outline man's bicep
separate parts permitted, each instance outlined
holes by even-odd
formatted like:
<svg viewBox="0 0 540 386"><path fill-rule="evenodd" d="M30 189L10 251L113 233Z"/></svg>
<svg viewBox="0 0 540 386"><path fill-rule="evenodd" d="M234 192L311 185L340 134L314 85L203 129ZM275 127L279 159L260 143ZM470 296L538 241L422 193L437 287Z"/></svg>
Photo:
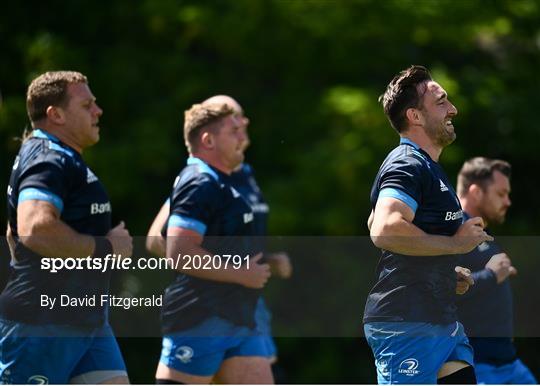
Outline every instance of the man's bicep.
<svg viewBox="0 0 540 386"><path fill-rule="evenodd" d="M397 198L391 197L380 197L377 201L373 216L373 223L372 227L397 217L400 217L408 222L412 222L414 219L415 213L413 209L410 205L403 201Z"/></svg>
<svg viewBox="0 0 540 386"><path fill-rule="evenodd" d="M194 230L176 226L172 226L167 229L167 237L166 241L167 245L166 252L168 257L176 257L179 253L186 254L191 254L193 249L197 249L201 246L203 239L203 235L200 233Z"/></svg>
<svg viewBox="0 0 540 386"><path fill-rule="evenodd" d="M168 199L162 206L160 210L153 221L149 230L147 236L152 237L162 237L162 230L167 222L169 217L170 207Z"/></svg>
<svg viewBox="0 0 540 386"><path fill-rule="evenodd" d="M17 232L19 236L30 236L34 234L36 224L43 225L57 220L60 216L60 211L53 203L43 200L30 199L19 202L17 209Z"/></svg>

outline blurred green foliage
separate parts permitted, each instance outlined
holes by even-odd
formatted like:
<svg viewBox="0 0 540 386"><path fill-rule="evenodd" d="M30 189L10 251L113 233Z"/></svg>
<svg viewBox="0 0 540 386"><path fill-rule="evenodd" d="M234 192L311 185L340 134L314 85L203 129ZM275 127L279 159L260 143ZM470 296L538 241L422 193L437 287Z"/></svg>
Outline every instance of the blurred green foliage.
<svg viewBox="0 0 540 386"><path fill-rule="evenodd" d="M272 209L270 233L285 235L365 235L371 182L386 153L397 143L397 136L387 123L377 99L394 74L413 63L427 65L446 90L459 111L455 124L459 139L443 153L441 161L452 180L466 158L478 155L505 158L514 165L513 202L508 223L497 232L509 235L536 235L540 226L540 206L535 204L538 181L534 170L540 170L537 97L540 86L540 2L533 0L211 0L69 1L47 0L3 3L0 19L0 87L4 101L0 113L0 178L7 183L13 159L19 145L14 140L28 126L24 102L26 86L33 77L47 70L72 69L85 73L103 111L101 143L84 153L87 161L109 190L116 220L125 220L133 235L144 235L187 155L180 137L184 110L211 95L224 93L236 97L250 118L252 143L247 155ZM331 367L329 381L344 382L339 365L317 365L323 356L308 363L299 362L291 382L316 382L310 373ZM284 356L302 355L299 343L286 342ZM364 361L364 377L356 382L373 382L371 363ZM1 207L0 219L5 219L5 206ZM355 280L355 272L351 272L346 280ZM339 355L326 348L331 358Z"/></svg>

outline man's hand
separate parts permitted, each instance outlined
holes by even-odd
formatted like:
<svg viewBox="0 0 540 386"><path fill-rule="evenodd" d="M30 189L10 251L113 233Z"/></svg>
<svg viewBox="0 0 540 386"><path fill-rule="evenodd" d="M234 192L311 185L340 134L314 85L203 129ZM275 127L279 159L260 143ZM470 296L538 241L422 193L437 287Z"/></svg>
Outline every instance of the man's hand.
<svg viewBox="0 0 540 386"><path fill-rule="evenodd" d="M266 283L271 275L270 268L269 264L261 264L257 263L262 259L263 255L264 254L260 253L250 259L249 264L249 270L247 265L242 266L237 272L238 274L238 278L237 282L245 287L257 289L263 288Z"/></svg>
<svg viewBox="0 0 540 386"><path fill-rule="evenodd" d="M107 239L111 242L113 249L113 253L117 255L117 256L121 255L122 258L130 257L132 255L133 247L133 240L125 226L124 222L122 221L115 227L110 230L107 235Z"/></svg>
<svg viewBox="0 0 540 386"><path fill-rule="evenodd" d="M455 269L457 276L456 294L461 295L465 294L468 290L471 285L474 285L474 280L473 280L471 271L468 269L460 266L456 266Z"/></svg>
<svg viewBox="0 0 540 386"><path fill-rule="evenodd" d="M506 253L498 253L500 254L493 255L485 266L485 268L489 269L495 273L497 280L497 284L499 284L506 280L509 276L517 274L517 270L511 265L511 261Z"/></svg>
<svg viewBox="0 0 540 386"><path fill-rule="evenodd" d="M487 234L484 230L484 220L480 217L475 217L469 219L461 225L453 237L456 243L456 253L467 253L471 251L480 244L486 241L493 241L493 237Z"/></svg>
<svg viewBox="0 0 540 386"><path fill-rule="evenodd" d="M287 279L291 277L293 269L291 262L287 253L283 252L279 252L277 253L273 253L265 254L265 258L270 266L272 274L277 276L283 279Z"/></svg>

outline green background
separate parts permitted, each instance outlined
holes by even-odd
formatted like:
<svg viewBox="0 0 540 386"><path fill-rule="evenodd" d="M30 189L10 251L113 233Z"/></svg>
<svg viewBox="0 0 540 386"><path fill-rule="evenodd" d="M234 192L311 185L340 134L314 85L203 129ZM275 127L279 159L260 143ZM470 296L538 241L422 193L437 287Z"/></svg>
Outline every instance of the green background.
<svg viewBox="0 0 540 386"><path fill-rule="evenodd" d="M132 234L142 236L165 198L186 156L181 133L184 109L214 94L230 94L240 102L251 120L250 133L252 144L246 155L271 206L270 231L274 235L305 236L367 235L365 223L370 211L369 189L380 163L398 140L376 100L394 74L411 64L425 64L445 89L460 112L453 121L459 138L443 154L440 161L453 181L464 159L477 155L504 158L514 165L512 205L506 224L494 230L497 234L513 236L538 235L540 207L537 203L540 131L538 127L538 101L540 57L540 5L539 1L403 0L281 1L276 0L156 1L51 1L10 2L3 4L0 16L0 87L4 101L0 113L0 178L7 183L18 144L14 139L28 126L24 104L26 87L35 76L47 70L70 69L85 73L104 113L101 120L101 143L85 152L83 157L109 190L115 221L125 220ZM362 339L282 339L278 341L287 382L345 382L368 383L374 381L371 355ZM133 382L152 382L160 341L125 339L121 340ZM518 340L519 347L534 369L540 365L532 354L536 340ZM516 307L527 292L527 284L516 280ZM357 280L352 269L345 280ZM5 218L5 206L0 206L0 220Z"/></svg>

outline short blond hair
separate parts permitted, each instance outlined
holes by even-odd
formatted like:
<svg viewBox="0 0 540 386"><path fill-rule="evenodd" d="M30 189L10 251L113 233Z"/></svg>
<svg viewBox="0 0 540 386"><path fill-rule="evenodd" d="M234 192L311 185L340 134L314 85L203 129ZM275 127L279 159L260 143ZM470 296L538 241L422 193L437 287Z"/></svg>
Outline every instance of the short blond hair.
<svg viewBox="0 0 540 386"><path fill-rule="evenodd" d="M30 120L33 124L46 118L47 107L52 106L65 107L68 103L67 89L69 84L78 83L88 83L87 77L78 72L72 71L51 71L43 74L34 79L30 84L27 90L27 98L26 98L27 112Z"/></svg>
<svg viewBox="0 0 540 386"><path fill-rule="evenodd" d="M191 108L184 113L184 138L187 149L191 153L196 150L199 143L199 138L203 128L205 128L210 131L214 131L218 129L217 124L224 118L235 113L235 111L228 104L194 104Z"/></svg>

